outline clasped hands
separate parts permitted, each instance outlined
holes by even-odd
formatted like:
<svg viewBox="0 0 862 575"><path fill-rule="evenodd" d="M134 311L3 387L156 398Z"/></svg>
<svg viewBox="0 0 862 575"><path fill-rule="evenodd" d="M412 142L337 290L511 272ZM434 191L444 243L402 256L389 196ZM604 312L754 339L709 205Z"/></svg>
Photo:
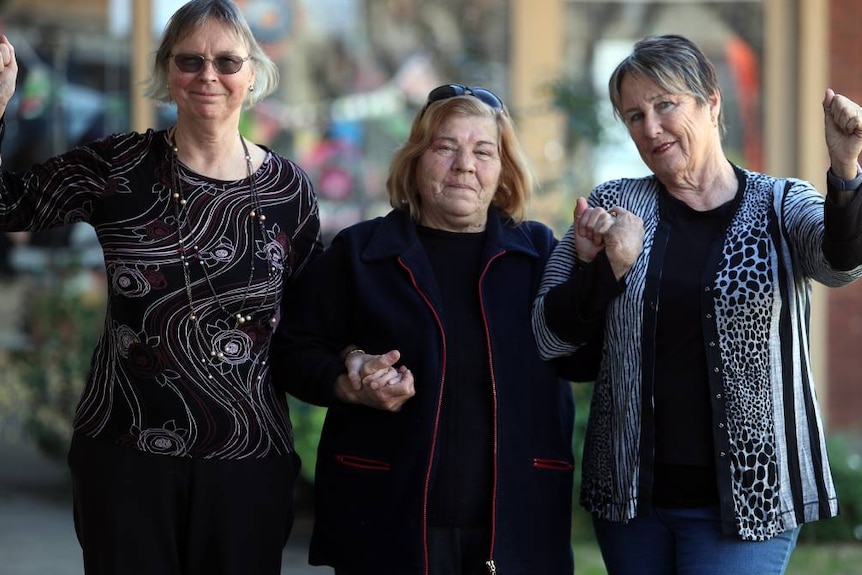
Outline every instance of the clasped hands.
<svg viewBox="0 0 862 575"><path fill-rule="evenodd" d="M629 271L643 249L644 231L643 220L638 216L620 207L615 207L609 210L599 207L590 207L584 197L577 199L574 214L573 232L578 259L586 263L592 261L600 251L605 250L615 277L619 280Z"/></svg>
<svg viewBox="0 0 862 575"><path fill-rule="evenodd" d="M377 409L394 412L398 412L406 401L415 395L414 380L412 372L405 366L394 367L400 358L399 350L392 350L386 353L378 355L363 353L350 353L345 358L346 374L339 376L336 382L336 395L341 401L368 406Z"/></svg>

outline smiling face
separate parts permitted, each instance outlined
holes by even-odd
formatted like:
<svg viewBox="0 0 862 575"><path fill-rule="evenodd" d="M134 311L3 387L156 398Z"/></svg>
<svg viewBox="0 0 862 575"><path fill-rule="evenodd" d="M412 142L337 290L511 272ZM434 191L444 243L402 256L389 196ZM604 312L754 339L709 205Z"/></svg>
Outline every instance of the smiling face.
<svg viewBox="0 0 862 575"><path fill-rule="evenodd" d="M178 116L184 116L190 119L223 121L237 124L242 107L254 82L253 60L247 60L236 74L220 74L215 70L211 61L206 62L199 72L181 72L172 58L168 61L170 93L177 106ZM171 54L196 54L210 60L219 56L236 56L244 58L249 56L248 48L232 29L221 22L209 20L174 45Z"/></svg>
<svg viewBox="0 0 862 575"><path fill-rule="evenodd" d="M421 224L428 227L455 232L472 232L484 230L488 208L497 190L500 179L501 169L498 128L494 119L487 116L471 116L453 115L442 124L418 162L416 175L421 201Z"/></svg>
<svg viewBox="0 0 862 575"><path fill-rule="evenodd" d="M663 90L653 82L640 76L628 74L623 79L620 86L621 104L621 116L642 159L652 172L664 183L693 179L716 159L716 153L722 156L716 119L721 99L718 94L713 95L706 104L700 104L691 94L672 94Z"/></svg>

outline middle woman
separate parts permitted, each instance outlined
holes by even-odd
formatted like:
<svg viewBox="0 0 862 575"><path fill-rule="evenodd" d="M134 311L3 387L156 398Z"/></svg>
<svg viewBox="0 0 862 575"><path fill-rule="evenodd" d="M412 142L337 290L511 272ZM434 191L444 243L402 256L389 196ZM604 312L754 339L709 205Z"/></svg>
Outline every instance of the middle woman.
<svg viewBox="0 0 862 575"><path fill-rule="evenodd" d="M386 187L393 210L388 215L344 229L303 275L298 294L286 296L286 319L274 352L277 375L299 399L329 406L318 452L315 495L315 520L309 563L333 565L337 575L466 575L496 573L511 575L570 575L573 571L571 532L573 400L568 380L592 380L590 350L563 365L541 361L531 330L531 308L546 261L556 242L552 230L540 223L523 219L533 183L509 115L500 99L488 90L452 84L435 88L414 120L408 140L394 155ZM345 362L367 381L352 387L346 374ZM402 370L388 369L400 359Z"/></svg>

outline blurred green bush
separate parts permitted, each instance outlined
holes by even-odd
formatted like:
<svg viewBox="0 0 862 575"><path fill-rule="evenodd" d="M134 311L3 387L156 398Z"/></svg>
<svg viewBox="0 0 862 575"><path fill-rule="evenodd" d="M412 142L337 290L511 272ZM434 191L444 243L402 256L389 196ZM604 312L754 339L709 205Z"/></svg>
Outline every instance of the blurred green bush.
<svg viewBox="0 0 862 575"><path fill-rule="evenodd" d="M313 484L317 455L317 447L326 413L326 408L304 403L288 395L288 400L296 450L302 461L301 474L302 479L309 483Z"/></svg>
<svg viewBox="0 0 862 575"><path fill-rule="evenodd" d="M858 439L848 435L832 434L827 441L827 450L839 501L839 517L805 524L800 532L799 543L826 543L856 541L862 541L862 456Z"/></svg>
<svg viewBox="0 0 862 575"><path fill-rule="evenodd" d="M23 316L27 346L12 355L9 377L5 385L8 395L16 398L16 416L20 423L22 432L33 440L41 451L53 458L61 459L66 456L71 435L74 412L84 387L92 353L102 328L104 316L104 294L102 288L81 290L79 284L59 280L37 284L29 291Z"/></svg>

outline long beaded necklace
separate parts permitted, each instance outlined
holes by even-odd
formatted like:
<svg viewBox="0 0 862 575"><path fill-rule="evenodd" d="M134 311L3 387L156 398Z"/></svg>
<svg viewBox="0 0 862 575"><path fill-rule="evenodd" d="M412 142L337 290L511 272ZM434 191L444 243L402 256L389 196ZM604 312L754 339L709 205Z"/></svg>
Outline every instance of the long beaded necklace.
<svg viewBox="0 0 862 575"><path fill-rule="evenodd" d="M252 159L244 139L240 133L240 140L244 151L251 208L249 212L249 218L257 221L250 224L249 242L250 270L241 302L236 312L228 310L215 286L202 258L198 245L193 245L189 251L184 241L182 212L188 202L183 192L178 156L178 149L175 143L175 127L166 134L171 152L171 188L178 239L178 252L182 265L182 269L189 309L189 318L194 325L199 339L206 340L201 331L197 305L193 295L190 271L190 263L195 260L200 261L203 275L216 304L228 318L234 320L234 330L254 320L274 326L276 321L275 315L271 313L268 318L260 317L260 312L267 309L277 301L277 295L273 285L276 279L276 271L272 262L268 260L268 280L263 299L253 310L246 309L255 273L255 254L258 230L261 238L266 239L265 221L266 217L262 210L253 174ZM225 358L225 350L211 348L208 363L217 363Z"/></svg>

